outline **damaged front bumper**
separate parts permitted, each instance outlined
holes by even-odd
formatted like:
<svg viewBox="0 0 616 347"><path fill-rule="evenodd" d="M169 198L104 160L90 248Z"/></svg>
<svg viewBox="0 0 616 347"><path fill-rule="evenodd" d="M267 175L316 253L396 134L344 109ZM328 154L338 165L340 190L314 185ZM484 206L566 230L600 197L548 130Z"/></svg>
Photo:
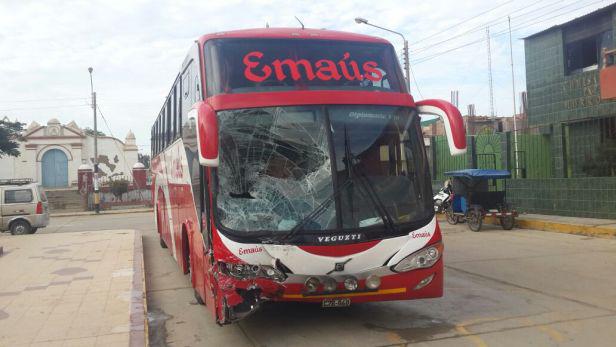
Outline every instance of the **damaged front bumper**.
<svg viewBox="0 0 616 347"><path fill-rule="evenodd" d="M305 275L287 274L284 279L280 278L273 279L260 277L246 278L239 278L223 271L219 272L217 276L218 288L217 302L218 324L228 324L244 318L257 311L264 301L293 301L321 303L327 299L349 298L352 303L430 298L441 297L443 293L443 260L439 259L432 267L399 273L394 272L387 266L356 274L314 275ZM356 279L357 286L354 290L350 290L345 287L345 281L348 277ZM317 278L319 284L314 289L306 287L309 278ZM374 278L375 276L379 278L378 287L368 281L369 277ZM324 286L333 279L336 284L334 288Z"/></svg>

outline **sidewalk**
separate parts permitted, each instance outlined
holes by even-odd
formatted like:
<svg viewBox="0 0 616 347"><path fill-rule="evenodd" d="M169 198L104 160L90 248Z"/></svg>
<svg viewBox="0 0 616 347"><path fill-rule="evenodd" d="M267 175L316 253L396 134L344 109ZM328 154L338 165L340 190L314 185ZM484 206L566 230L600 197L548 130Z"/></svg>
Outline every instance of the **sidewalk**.
<svg viewBox="0 0 616 347"><path fill-rule="evenodd" d="M532 214L524 214L516 218L516 226L522 228L557 232L592 236L599 237L616 237L616 220L588 218L572 217ZM493 221L496 223L499 221Z"/></svg>
<svg viewBox="0 0 616 347"><path fill-rule="evenodd" d="M597 237L612 238L616 238L616 220L559 216L551 215L529 214L520 214L516 219L516 228L531 229L545 231L565 233ZM498 220L493 217L485 217L484 224L495 224L500 225ZM437 217L443 222L445 222L445 216L441 214Z"/></svg>
<svg viewBox="0 0 616 347"><path fill-rule="evenodd" d="M0 346L28 345L41 346L147 346L147 330L142 242L140 233L132 230L109 230L103 233L93 232L61 233L3 237L4 255L0 257Z"/></svg>
<svg viewBox="0 0 616 347"><path fill-rule="evenodd" d="M138 213L149 212L153 211L153 207L144 207L142 208L123 209L111 210L107 210L101 211L98 215L114 214ZM94 211L88 211L66 212L60 212L56 213L51 210L50 216L53 217L79 216L88 215L97 215Z"/></svg>

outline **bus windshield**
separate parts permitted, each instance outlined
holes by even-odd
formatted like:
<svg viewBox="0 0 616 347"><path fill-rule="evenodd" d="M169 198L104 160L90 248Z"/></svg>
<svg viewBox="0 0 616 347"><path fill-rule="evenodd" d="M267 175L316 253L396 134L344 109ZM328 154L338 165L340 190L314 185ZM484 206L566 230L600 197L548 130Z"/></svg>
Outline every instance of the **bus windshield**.
<svg viewBox="0 0 616 347"><path fill-rule="evenodd" d="M393 49L389 44L307 39L215 39L206 42L204 50L208 96L226 93L266 92L296 90L375 90L389 92L405 92L400 70Z"/></svg>
<svg viewBox="0 0 616 347"><path fill-rule="evenodd" d="M299 106L244 109L219 112L220 154L216 200L217 214L222 227L241 233L268 231L274 234L283 234L293 230L314 232L371 227L380 227L384 230L431 217L433 212L428 166L419 125L419 117L410 109L401 107L360 105L362 106Z"/></svg>

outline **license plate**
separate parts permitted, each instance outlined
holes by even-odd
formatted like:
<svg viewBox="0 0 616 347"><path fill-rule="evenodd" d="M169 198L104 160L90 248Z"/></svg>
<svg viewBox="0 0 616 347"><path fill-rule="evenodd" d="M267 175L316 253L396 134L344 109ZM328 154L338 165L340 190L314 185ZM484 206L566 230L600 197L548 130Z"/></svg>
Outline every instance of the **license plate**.
<svg viewBox="0 0 616 347"><path fill-rule="evenodd" d="M326 308L331 307L346 307L350 306L351 302L352 301L348 298L344 298L340 299L324 299L322 303L322 307Z"/></svg>

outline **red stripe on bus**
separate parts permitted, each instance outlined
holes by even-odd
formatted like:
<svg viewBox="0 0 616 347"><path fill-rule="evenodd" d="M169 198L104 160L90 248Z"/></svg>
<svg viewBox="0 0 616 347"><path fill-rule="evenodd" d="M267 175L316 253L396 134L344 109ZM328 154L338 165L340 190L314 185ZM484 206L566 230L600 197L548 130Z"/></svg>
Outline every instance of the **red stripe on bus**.
<svg viewBox="0 0 616 347"><path fill-rule="evenodd" d="M299 248L309 253L317 255L334 257L338 257L350 255L362 252L367 250L373 247L382 240L375 240L372 241L354 244L342 245L318 246L299 246Z"/></svg>

